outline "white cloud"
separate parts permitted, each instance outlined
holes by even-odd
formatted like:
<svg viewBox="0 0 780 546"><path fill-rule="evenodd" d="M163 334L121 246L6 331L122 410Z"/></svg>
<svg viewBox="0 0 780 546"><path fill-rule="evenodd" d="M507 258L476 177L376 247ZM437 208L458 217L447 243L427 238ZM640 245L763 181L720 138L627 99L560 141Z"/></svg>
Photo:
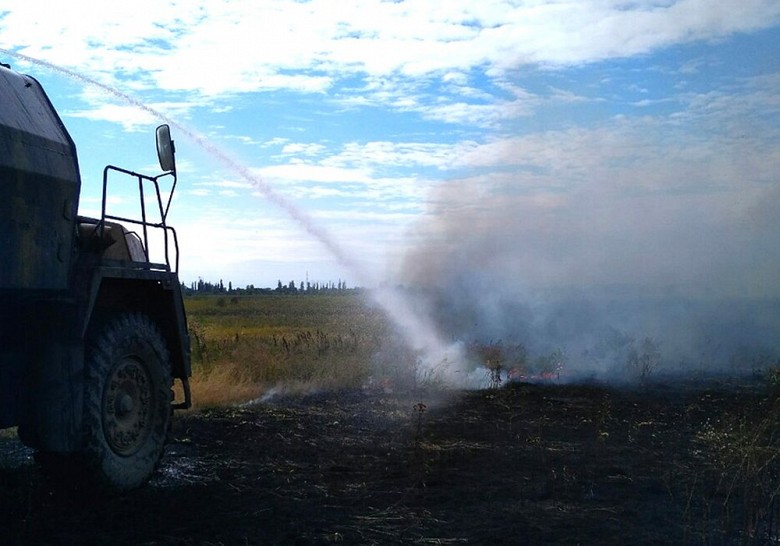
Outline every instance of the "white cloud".
<svg viewBox="0 0 780 546"><path fill-rule="evenodd" d="M239 182L228 180L221 180L218 181L194 182L192 185L202 187L212 187L230 189L234 190L237 189L251 189L252 185L247 182Z"/></svg>
<svg viewBox="0 0 780 546"><path fill-rule="evenodd" d="M126 131L137 131L154 123L155 119L151 114L133 107L113 104L103 104L101 106L87 110L73 111L63 113L67 117L107 121L117 123L122 125Z"/></svg>
<svg viewBox="0 0 780 546"><path fill-rule="evenodd" d="M402 74L409 77L440 75L453 83L453 74L479 68L495 75L530 63L575 64L635 55L680 42L714 39L770 26L780 20L780 4L772 0L682 0L666 6L653 1L635 1L628 10L625 3L597 1L572 3L451 0L445 4L345 0L337 3L321 0L302 3L291 0L226 2L207 0L188 3L187 9L145 0L121 6L74 0L55 17L39 17L51 7L45 0L8 0L0 17L0 47L12 49L93 74L101 74L117 84L132 75L136 83L171 90L192 90L206 95L231 94L278 88L307 92L322 92L332 87L336 79L355 73L382 76Z"/></svg>
<svg viewBox="0 0 780 546"><path fill-rule="evenodd" d="M345 235L368 248L375 240L400 244L393 226L405 226L428 198L432 207L447 191L431 192L446 179L462 176L463 197L448 203L454 212L469 209L463 229L498 229L516 213L541 220L538 230L594 227L618 238L606 218L624 227L639 222L674 220L673 227L684 229L684 207L701 205L725 219L730 200L739 198L753 203L762 185L776 184L780 153L777 149L780 77L776 74L740 81L729 78L728 87L696 80L717 61L704 55L647 70L670 79L683 90L674 95L654 89L652 77L635 81L615 73L593 75L588 91L619 84L628 97L623 104L585 95L571 80L583 75L564 68L615 58L626 58L693 41L713 41L778 24L780 5L776 0L582 1L449 0L445 3L366 0L254 1L193 0L184 7L143 0L121 6L74 0L55 17L42 17L52 6L42 0L7 0L0 12L0 46L66 66L134 94L157 109L182 117L195 116L221 140L245 145L247 172L258 175L258 183L234 182L225 173L209 176L195 152L189 169L200 180L182 191L201 204L254 191L288 211L293 208L273 193L278 186L286 197L303 200L317 219L340 226L375 223L382 227ZM260 260L272 255L292 260L290 250L308 251L309 242L293 244L295 230L258 226L273 242L260 243L225 226L227 217L235 225L235 210L183 226L193 259L235 264L245 257ZM87 106L70 106L64 116L112 121L131 131L152 123L150 112L116 104L87 86L81 98ZM269 116L280 128L277 138L261 131L256 92L293 91L294 106L320 108L299 115L310 125L295 139L280 131L301 121ZM377 106L398 115L375 131L368 115L349 135L356 111ZM612 215L576 214L586 205L626 207ZM558 108L564 121L549 128L541 115ZM566 118L573 109L605 101L604 109L576 110L582 118ZM645 111L621 116L631 102ZM571 259L596 259L575 251ZM689 78L698 85L686 85L679 77ZM268 94L277 102L291 97ZM649 215L636 214L649 206Z"/></svg>
<svg viewBox="0 0 780 546"><path fill-rule="evenodd" d="M408 142L373 141L364 143L354 142L347 142L338 153L332 154L321 162L325 165L338 166L359 166L371 169L405 167L434 167L445 170L451 167L459 155L472 144L467 142L454 144L446 144L427 142Z"/></svg>
<svg viewBox="0 0 780 546"><path fill-rule="evenodd" d="M145 105L149 108L140 108L135 105L121 104L105 102L105 97L90 100L93 106L77 110L69 110L62 113L65 117L89 119L95 121L106 121L119 124L128 132L147 131L148 127L159 123L158 117L152 114L151 110L162 113L166 116L182 118L195 105L186 103L162 102L157 103L151 102Z"/></svg>
<svg viewBox="0 0 780 546"><path fill-rule="evenodd" d="M317 143L286 143L281 150L281 154L315 156L321 153L325 150L325 146Z"/></svg>
<svg viewBox="0 0 780 546"><path fill-rule="evenodd" d="M304 181L326 183L339 183L358 182L365 183L371 181L371 172L366 170L350 169L312 164L288 164L261 168L257 171L263 179L279 181Z"/></svg>

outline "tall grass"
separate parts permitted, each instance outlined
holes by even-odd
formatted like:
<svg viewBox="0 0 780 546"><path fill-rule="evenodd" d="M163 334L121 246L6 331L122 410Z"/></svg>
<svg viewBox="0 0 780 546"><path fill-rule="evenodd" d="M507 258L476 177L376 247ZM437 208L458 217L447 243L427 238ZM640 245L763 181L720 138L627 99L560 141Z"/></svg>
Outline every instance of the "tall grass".
<svg viewBox="0 0 780 546"><path fill-rule="evenodd" d="M204 407L240 403L260 397L270 389L304 390L359 387L377 375L384 377L396 375L413 365L413 356L405 351L382 313L368 304L357 294L330 295L194 296L185 299L190 331L193 366L192 390L195 407Z"/></svg>

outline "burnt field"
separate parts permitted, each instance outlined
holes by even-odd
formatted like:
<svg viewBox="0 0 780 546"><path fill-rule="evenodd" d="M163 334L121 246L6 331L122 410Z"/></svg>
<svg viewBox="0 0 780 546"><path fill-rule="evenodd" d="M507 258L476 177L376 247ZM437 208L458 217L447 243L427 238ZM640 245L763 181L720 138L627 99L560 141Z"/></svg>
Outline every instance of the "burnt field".
<svg viewBox="0 0 780 546"><path fill-rule="evenodd" d="M443 393L424 391L403 394L364 390L280 397L250 407L212 410L175 417L170 445L158 473L147 487L125 496L106 498L84 490L54 490L45 484L29 454L13 437L0 438L0 540L4 544L455 544L774 544L780 542L780 438L780 401L765 384L711 380L672 382L623 390L597 385L512 384L500 389Z"/></svg>

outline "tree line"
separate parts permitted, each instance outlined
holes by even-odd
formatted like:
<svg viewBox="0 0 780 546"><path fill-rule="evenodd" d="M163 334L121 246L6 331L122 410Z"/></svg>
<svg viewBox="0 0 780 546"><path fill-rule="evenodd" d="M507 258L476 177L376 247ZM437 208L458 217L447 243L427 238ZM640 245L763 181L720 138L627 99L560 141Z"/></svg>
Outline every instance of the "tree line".
<svg viewBox="0 0 780 546"><path fill-rule="evenodd" d="M222 279L217 282L204 281L201 277L198 281L194 281L189 284L181 283L182 291L185 295L204 295L217 294L240 295L270 295L277 294L292 295L309 295L343 293L360 291L358 287L348 288L346 282L340 279L336 282L317 282L301 281L297 283L292 280L285 284L279 279L276 288L261 288L251 284L241 287L235 287L230 280L226 286Z"/></svg>

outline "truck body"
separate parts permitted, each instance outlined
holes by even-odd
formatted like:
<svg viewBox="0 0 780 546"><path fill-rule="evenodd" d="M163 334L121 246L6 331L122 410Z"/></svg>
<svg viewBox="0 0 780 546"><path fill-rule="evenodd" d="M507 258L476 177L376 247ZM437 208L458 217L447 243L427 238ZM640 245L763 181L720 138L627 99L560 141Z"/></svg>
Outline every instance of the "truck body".
<svg viewBox="0 0 780 546"><path fill-rule="evenodd" d="M163 201L160 183L170 183L170 197L176 185L174 150L167 125L157 129L157 148L163 174L148 176L110 165L104 169L102 213L97 219L77 215L81 183L76 146L40 83L3 65L0 69L0 428L16 427L23 442L43 455L42 460L68 457L91 477L112 488L129 489L144 483L161 456L171 410L190 406L188 379L191 374L188 331L178 273L178 245L175 231L166 223L169 201ZM112 217L105 208L110 184L138 185L140 214L132 217ZM172 382L182 381L184 401L173 401ZM161 241L158 255L150 249L150 240Z"/></svg>

